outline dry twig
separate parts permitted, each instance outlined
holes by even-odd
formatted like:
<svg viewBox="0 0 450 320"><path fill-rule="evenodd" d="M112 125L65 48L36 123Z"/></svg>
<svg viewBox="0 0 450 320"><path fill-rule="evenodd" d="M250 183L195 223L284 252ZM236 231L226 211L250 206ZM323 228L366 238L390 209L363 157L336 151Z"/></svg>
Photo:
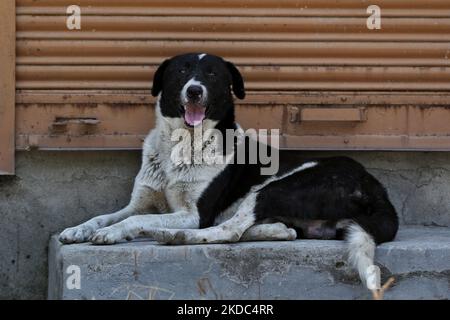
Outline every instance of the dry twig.
<svg viewBox="0 0 450 320"><path fill-rule="evenodd" d="M376 300L383 300L383 297L386 290L393 284L395 280L394 277L392 277L387 280L387 281L380 289L372 290L373 299Z"/></svg>

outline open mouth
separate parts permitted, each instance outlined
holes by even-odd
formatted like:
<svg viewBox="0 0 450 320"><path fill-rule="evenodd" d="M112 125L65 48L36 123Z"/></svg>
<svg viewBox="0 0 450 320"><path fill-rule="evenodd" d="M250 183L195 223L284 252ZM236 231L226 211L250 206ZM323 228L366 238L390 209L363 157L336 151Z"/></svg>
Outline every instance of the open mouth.
<svg viewBox="0 0 450 320"><path fill-rule="evenodd" d="M194 127L200 124L201 124L205 117L206 108L201 105L187 103L184 107L185 111L184 116L185 123L189 126Z"/></svg>

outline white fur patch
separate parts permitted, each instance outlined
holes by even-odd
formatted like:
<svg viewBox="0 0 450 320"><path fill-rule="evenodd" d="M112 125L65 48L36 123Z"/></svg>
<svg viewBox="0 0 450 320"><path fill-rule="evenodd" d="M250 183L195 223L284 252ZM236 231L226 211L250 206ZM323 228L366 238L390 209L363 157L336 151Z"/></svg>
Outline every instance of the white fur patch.
<svg viewBox="0 0 450 320"><path fill-rule="evenodd" d="M199 54L198 57L199 61L200 60L206 56L208 54L202 53L204 54Z"/></svg>
<svg viewBox="0 0 450 320"><path fill-rule="evenodd" d="M266 180L264 183L254 187L251 189L258 190L259 190L271 183L275 181L278 181L283 179L298 172L314 167L318 165L318 162L314 161L315 162L308 162L303 164L299 167L295 168L295 169L280 176L274 176Z"/></svg>
<svg viewBox="0 0 450 320"><path fill-rule="evenodd" d="M279 177L276 177L275 181L276 180L281 180L291 175L304 170L314 167L318 165L318 162L314 161L313 162L309 162L305 163L293 170Z"/></svg>

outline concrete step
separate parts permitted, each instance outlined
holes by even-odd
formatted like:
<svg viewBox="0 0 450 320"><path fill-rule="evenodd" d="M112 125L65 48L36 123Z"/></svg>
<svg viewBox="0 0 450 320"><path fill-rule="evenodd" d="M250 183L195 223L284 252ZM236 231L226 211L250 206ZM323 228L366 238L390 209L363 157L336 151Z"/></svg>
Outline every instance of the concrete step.
<svg viewBox="0 0 450 320"><path fill-rule="evenodd" d="M109 246L96 246L89 244L62 245L53 236L49 251L49 299L368 299L372 296L360 283L355 271L351 270L346 262L345 247L342 241L300 240L289 242L255 242L219 245L167 246L141 240ZM392 275L397 281L386 294L385 299L450 299L450 228L405 226L399 231L396 241L379 246L376 253L377 264L381 267L383 280Z"/></svg>

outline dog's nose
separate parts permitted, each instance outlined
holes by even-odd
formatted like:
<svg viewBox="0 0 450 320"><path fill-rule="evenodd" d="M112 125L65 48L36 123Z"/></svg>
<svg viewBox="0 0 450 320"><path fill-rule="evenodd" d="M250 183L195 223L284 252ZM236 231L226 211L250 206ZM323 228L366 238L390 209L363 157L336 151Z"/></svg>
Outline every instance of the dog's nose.
<svg viewBox="0 0 450 320"><path fill-rule="evenodd" d="M203 94L203 90L201 86L196 85L192 85L187 88L187 92L186 93L188 98L192 100L197 100L201 98Z"/></svg>

